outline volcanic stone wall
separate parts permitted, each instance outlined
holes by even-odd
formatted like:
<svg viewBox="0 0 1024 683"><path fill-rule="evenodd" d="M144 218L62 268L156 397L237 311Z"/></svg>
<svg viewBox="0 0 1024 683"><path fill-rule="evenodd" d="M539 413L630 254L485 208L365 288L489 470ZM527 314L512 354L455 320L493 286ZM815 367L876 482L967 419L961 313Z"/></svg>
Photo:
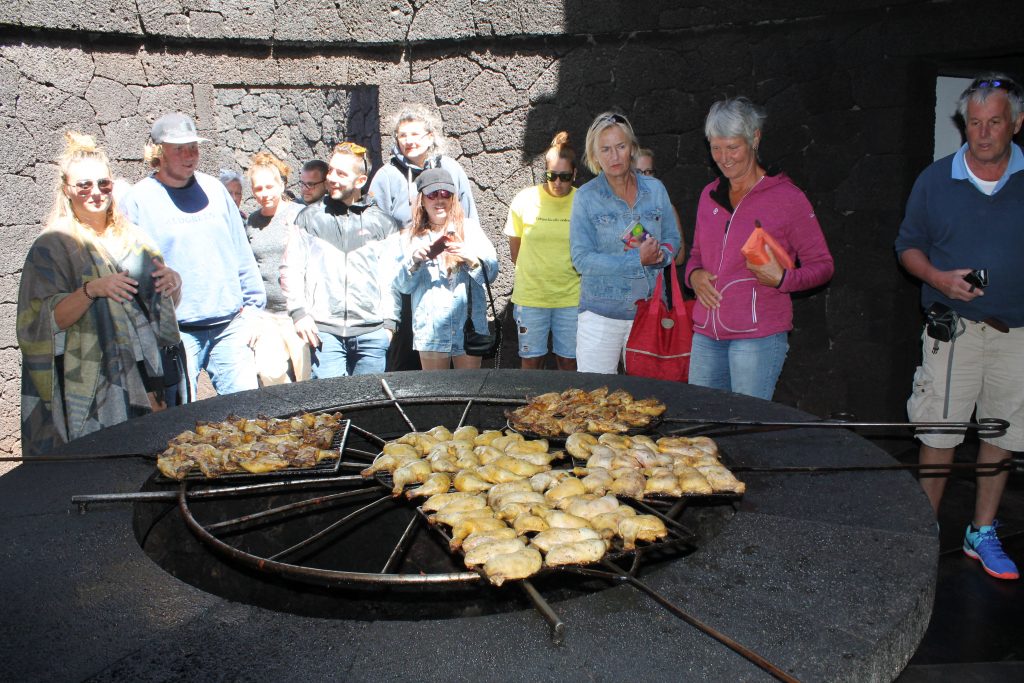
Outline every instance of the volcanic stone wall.
<svg viewBox="0 0 1024 683"><path fill-rule="evenodd" d="M987 67L1022 72L1021 2L998 0L987 5L983 32L968 29L979 22L973 2L867 1L843 3L828 14L814 1L706 3L653 1L404 0L201 3L190 0L101 0L85 4L40 0L0 8L0 232L0 452L17 452L20 360L15 334L17 288L24 256L51 205L62 131L74 129L94 134L104 143L119 174L133 181L145 174L140 154L153 119L172 109L192 114L209 142L203 149L203 170L245 169L252 154L266 148L295 165L323 156L335 140L354 139L369 147L377 165L393 144L386 122L403 101L434 105L444 121L449 153L461 162L473 182L482 220L502 256L501 310L513 285L503 226L508 203L519 189L540 180L541 154L556 130L569 129L581 149L586 128L596 113L615 107L629 115L644 145L656 150L658 171L676 203L689 242L698 191L714 177L701 127L709 104L727 95L746 94L769 109L761 150L766 161L779 164L810 197L836 260L836 276L825 289L797 296L791 349L775 398L821 415L848 409L863 419L900 419L918 352L917 287L897 267L891 247L914 176L931 160L934 78L938 73L970 75ZM515 334L508 334L504 359L515 358Z"/></svg>

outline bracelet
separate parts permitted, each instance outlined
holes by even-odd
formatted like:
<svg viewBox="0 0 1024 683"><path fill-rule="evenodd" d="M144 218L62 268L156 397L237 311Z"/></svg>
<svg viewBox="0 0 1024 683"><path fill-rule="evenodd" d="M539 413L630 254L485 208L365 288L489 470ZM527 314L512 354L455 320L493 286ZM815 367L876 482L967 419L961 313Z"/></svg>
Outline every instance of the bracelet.
<svg viewBox="0 0 1024 683"><path fill-rule="evenodd" d="M98 297L92 296L88 291L87 286L87 282L83 282L81 289L85 296L92 302L96 301Z"/></svg>

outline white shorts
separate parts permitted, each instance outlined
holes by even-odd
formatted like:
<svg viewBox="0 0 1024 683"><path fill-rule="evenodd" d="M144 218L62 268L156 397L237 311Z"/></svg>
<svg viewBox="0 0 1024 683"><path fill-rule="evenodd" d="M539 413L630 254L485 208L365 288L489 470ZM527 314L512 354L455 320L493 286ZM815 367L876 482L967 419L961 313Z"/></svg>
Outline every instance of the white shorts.
<svg viewBox="0 0 1024 683"><path fill-rule="evenodd" d="M913 392L908 402L908 413L911 421L943 422L968 422L976 410L976 419L995 418L1009 421L1010 427L1004 436L983 439L991 444L1010 451L1024 451L1024 328L1014 328L1005 334L983 323L964 320L965 332L952 343L939 342L937 353L932 353L936 341L922 333L922 365L918 367L914 377ZM964 432L930 433L919 431L916 437L925 445L935 448L953 448L964 440ZM948 361L951 348L953 357L949 386L948 415L942 417L946 397Z"/></svg>

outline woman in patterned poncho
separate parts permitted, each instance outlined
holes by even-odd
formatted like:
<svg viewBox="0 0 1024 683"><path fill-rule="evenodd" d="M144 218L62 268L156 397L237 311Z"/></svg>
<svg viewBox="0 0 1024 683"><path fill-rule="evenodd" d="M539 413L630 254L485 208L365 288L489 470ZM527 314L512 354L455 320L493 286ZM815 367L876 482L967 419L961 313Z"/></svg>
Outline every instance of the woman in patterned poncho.
<svg viewBox="0 0 1024 683"><path fill-rule="evenodd" d="M112 194L113 186L108 159L91 137L68 132L66 149L58 162L60 175L55 204L45 229L30 248L22 274L17 311L17 335L22 354L22 451L27 456L43 454L74 438L163 407L164 372L160 350L180 341L173 307L180 295L181 277L164 264L157 250L116 210Z"/></svg>

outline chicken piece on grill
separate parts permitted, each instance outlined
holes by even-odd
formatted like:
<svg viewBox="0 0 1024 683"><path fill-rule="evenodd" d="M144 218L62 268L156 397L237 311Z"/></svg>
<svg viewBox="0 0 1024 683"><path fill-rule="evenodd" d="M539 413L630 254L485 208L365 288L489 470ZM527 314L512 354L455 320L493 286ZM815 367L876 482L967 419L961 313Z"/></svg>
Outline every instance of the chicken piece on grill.
<svg viewBox="0 0 1024 683"><path fill-rule="evenodd" d="M586 465L588 469L600 468L608 470L612 469L611 464L617 455L617 451L608 446L601 444L594 446L588 459Z"/></svg>
<svg viewBox="0 0 1024 683"><path fill-rule="evenodd" d="M437 473L447 473L454 474L465 468L459 466L455 461L444 458L438 458L430 461L431 470Z"/></svg>
<svg viewBox="0 0 1024 683"><path fill-rule="evenodd" d="M493 585L500 586L507 580L525 579L537 573L542 567L542 557L536 549L526 548L516 552L493 557L485 564L483 570L484 574Z"/></svg>
<svg viewBox="0 0 1024 683"><path fill-rule="evenodd" d="M171 446L160 455L157 462L158 468L163 475L171 479L178 480L184 479L188 472L195 467L195 460L183 449L179 446Z"/></svg>
<svg viewBox="0 0 1024 683"><path fill-rule="evenodd" d="M453 511L447 510L447 506L435 514L429 516L428 519L432 524L444 524L448 526L453 527L465 521L472 519L488 518L494 519L494 512L490 507L461 511Z"/></svg>
<svg viewBox="0 0 1024 683"><path fill-rule="evenodd" d="M525 442L525 438L520 434L512 432L499 437L493 440L489 445L504 452L508 447L514 444L520 444Z"/></svg>
<svg viewBox="0 0 1024 683"><path fill-rule="evenodd" d="M642 467L641 463L631 454L632 450L628 451L619 451L617 455L612 459L609 465L609 469L613 471L620 469L641 469Z"/></svg>
<svg viewBox="0 0 1024 683"><path fill-rule="evenodd" d="M626 450L632 447L633 443L631 437L625 436L620 434L604 433L598 437L598 442L601 444L617 450Z"/></svg>
<svg viewBox="0 0 1024 683"><path fill-rule="evenodd" d="M717 458L718 454L717 444L709 437L700 436L696 437L662 437L657 440L658 447L664 450L686 448L690 447L699 449Z"/></svg>
<svg viewBox="0 0 1024 683"><path fill-rule="evenodd" d="M641 468L645 468L663 466L670 466L674 463L671 456L647 449L646 447L633 447L628 450L627 454L632 457L640 464Z"/></svg>
<svg viewBox="0 0 1024 683"><path fill-rule="evenodd" d="M418 460L418 456L394 455L389 454L378 456L369 467L361 471L362 477L370 477L375 473L381 471L392 472L409 463Z"/></svg>
<svg viewBox="0 0 1024 683"><path fill-rule="evenodd" d="M486 482L494 484L523 480L522 476L497 465L493 464L481 466L475 469L478 477Z"/></svg>
<svg viewBox="0 0 1024 683"><path fill-rule="evenodd" d="M458 472L455 476L454 481L454 485L457 491L470 492L480 492L489 490L494 483L483 480L474 470L466 469Z"/></svg>
<svg viewBox="0 0 1024 683"><path fill-rule="evenodd" d="M406 485L413 484L420 484L426 481L432 474L431 464L425 460L415 460L397 469L393 473L393 483L392 496L400 496Z"/></svg>
<svg viewBox="0 0 1024 683"><path fill-rule="evenodd" d="M474 499L479 501L475 503L470 503L467 505L475 505L480 508L487 506L486 499L477 494L468 492L452 492L446 493L436 494L427 499L420 508L425 512L438 511L448 504L461 500Z"/></svg>
<svg viewBox="0 0 1024 683"><path fill-rule="evenodd" d="M549 443L547 439L524 439L520 441L510 443L503 449L507 452L513 448L522 451L536 453L547 453L549 449Z"/></svg>
<svg viewBox="0 0 1024 683"><path fill-rule="evenodd" d="M558 420L558 423L561 433L569 435L581 432L586 432L587 427L586 418L575 416L567 416Z"/></svg>
<svg viewBox="0 0 1024 683"><path fill-rule="evenodd" d="M660 452L657 443L649 436L642 434L629 436L632 447L640 447L645 448L655 453Z"/></svg>
<svg viewBox="0 0 1024 683"><path fill-rule="evenodd" d="M683 495L683 491L675 474L670 471L662 472L648 478L645 485L644 495L661 495L675 497L679 497Z"/></svg>
<svg viewBox="0 0 1024 683"><path fill-rule="evenodd" d="M587 432L608 433L629 431L630 425L620 420L612 419L588 418L585 423Z"/></svg>
<svg viewBox="0 0 1024 683"><path fill-rule="evenodd" d="M623 496L639 500L642 499L646 484L646 478L638 470L634 469L625 468L610 471L614 479L610 488L609 493Z"/></svg>
<svg viewBox="0 0 1024 683"><path fill-rule="evenodd" d="M590 493L583 493L576 495L568 496L561 498L552 505L551 506L560 510L567 511L568 506L572 503L578 501L593 501L600 497Z"/></svg>
<svg viewBox="0 0 1024 683"><path fill-rule="evenodd" d="M716 493L726 492L740 494L745 493L745 484L737 479L730 471L720 464L715 465L699 465L695 467L706 479Z"/></svg>
<svg viewBox="0 0 1024 683"><path fill-rule="evenodd" d="M548 471L540 472L530 477L529 482L531 487L535 492L542 493L552 488L562 481L566 477L570 476L570 473L564 470L550 470Z"/></svg>
<svg viewBox="0 0 1024 683"><path fill-rule="evenodd" d="M653 398L635 400L629 406L630 412L637 412L654 417L662 415L668 407L665 404Z"/></svg>
<svg viewBox="0 0 1024 683"><path fill-rule="evenodd" d="M509 457L513 457L539 467L549 467L551 462L559 457L561 452L552 453L531 451L522 449L517 443L505 450L505 455Z"/></svg>
<svg viewBox="0 0 1024 683"><path fill-rule="evenodd" d="M580 495L586 493L586 489L582 482L578 478L572 477L567 477L554 487L550 489L544 494L547 499L555 504L559 500L566 497Z"/></svg>
<svg viewBox="0 0 1024 683"><path fill-rule="evenodd" d="M592 447L598 444L598 439L592 435L584 432L577 432L569 435L566 440L565 446L570 455L580 460L585 460L589 458Z"/></svg>
<svg viewBox="0 0 1024 683"><path fill-rule="evenodd" d="M507 455L503 455L492 464L510 472L522 478L528 478L540 472L550 470L550 465L545 464L541 465L533 464L525 460Z"/></svg>
<svg viewBox="0 0 1024 683"><path fill-rule="evenodd" d="M473 450L473 454L481 465L486 465L494 462L505 455L504 451L492 446L476 446Z"/></svg>
<svg viewBox="0 0 1024 683"><path fill-rule="evenodd" d="M617 499L611 495L607 495L594 499L588 499L582 496L573 498L565 509L568 513L585 519L589 521L598 515L612 512L616 510L620 505Z"/></svg>
<svg viewBox="0 0 1024 683"><path fill-rule="evenodd" d="M173 446L174 445L186 443L195 443L201 441L200 437L195 431L188 430L177 435L170 440L169 445Z"/></svg>
<svg viewBox="0 0 1024 683"><path fill-rule="evenodd" d="M437 439L430 435L422 432L411 432L400 437L397 442L411 445L416 449L418 453L424 455L429 452L431 448L439 443Z"/></svg>
<svg viewBox="0 0 1024 683"><path fill-rule="evenodd" d="M472 443L474 440L480 433L477 427L473 426L463 426L456 429L452 434L452 439L459 441L467 441Z"/></svg>
<svg viewBox="0 0 1024 683"><path fill-rule="evenodd" d="M544 532L551 528L544 519L536 514L529 513L521 515L514 520L513 524L514 530L517 535L522 535L532 532Z"/></svg>
<svg viewBox="0 0 1024 683"><path fill-rule="evenodd" d="M636 511L631 507L627 505L620 505L617 509L611 512L600 514L590 519L589 521L592 528L599 532L602 537L610 539L619 534L619 525L623 519L637 515Z"/></svg>
<svg viewBox="0 0 1024 683"><path fill-rule="evenodd" d="M528 405L533 406L542 411L548 411L552 410L562 402L562 396L557 392L550 392L536 396L531 399Z"/></svg>
<svg viewBox="0 0 1024 683"><path fill-rule="evenodd" d="M281 455L276 453L263 451L254 453L248 457L232 458L240 467L246 471L257 474L280 470L289 467L290 463L286 458Z"/></svg>
<svg viewBox="0 0 1024 683"><path fill-rule="evenodd" d="M419 458L419 453L412 445L404 443L390 442L384 445L382 449L382 454L389 455L397 455L412 459L413 458Z"/></svg>
<svg viewBox="0 0 1024 683"><path fill-rule="evenodd" d="M603 495L608 492L614 481L609 470L599 467L587 468L587 474L581 480L587 492L599 495Z"/></svg>
<svg viewBox="0 0 1024 683"><path fill-rule="evenodd" d="M464 558L464 564L469 568L474 568L483 565L492 558L498 555L507 554L517 552L526 548L526 544L519 538L511 538L513 539L498 540L478 545L471 550L467 551Z"/></svg>
<svg viewBox="0 0 1024 683"><path fill-rule="evenodd" d="M587 527L579 528L551 528L539 533L531 539L530 544L545 553L549 552L552 547L560 544L577 542L587 540L593 540L601 538L600 534L592 528Z"/></svg>
<svg viewBox="0 0 1024 683"><path fill-rule="evenodd" d="M325 460L336 460L340 458L340 452L336 449L317 449L316 454L316 462L318 463Z"/></svg>
<svg viewBox="0 0 1024 683"><path fill-rule="evenodd" d="M668 535L667 529L661 519L653 515L637 515L632 517L627 517L620 521L618 529L620 535L623 539L623 546L626 551L635 549L637 541L653 542Z"/></svg>
<svg viewBox="0 0 1024 683"><path fill-rule="evenodd" d="M513 529L506 527L503 528L473 533L464 539L462 543L462 550L467 553L479 545L485 543L490 543L495 541L513 539L517 538L517 535Z"/></svg>
<svg viewBox="0 0 1024 683"><path fill-rule="evenodd" d="M487 501L492 507L496 506L499 498L507 493L518 492L528 492L532 491L528 481L524 480L518 480L494 485L487 491Z"/></svg>
<svg viewBox="0 0 1024 683"><path fill-rule="evenodd" d="M506 522L511 523L520 516L532 513L533 504L521 502L509 502L501 505L497 510L496 516Z"/></svg>
<svg viewBox="0 0 1024 683"><path fill-rule="evenodd" d="M453 550L458 550L461 546L462 540L471 534L486 531L504 528L508 528L505 522L496 518L490 517L476 517L462 520L452 527L450 547Z"/></svg>
<svg viewBox="0 0 1024 683"><path fill-rule="evenodd" d="M494 439L501 437L504 434L498 430L486 430L473 439L474 445L491 445Z"/></svg>
<svg viewBox="0 0 1024 683"><path fill-rule="evenodd" d="M447 474L441 473L434 473L427 478L423 485L410 490L405 494L409 499L432 496L436 494L448 492L451 486L451 479Z"/></svg>
<svg viewBox="0 0 1024 683"><path fill-rule="evenodd" d="M499 508L509 504L518 503L534 506L540 505L547 506L547 502L543 495L532 491L508 491L494 496L488 493L488 502L491 507Z"/></svg>
<svg viewBox="0 0 1024 683"><path fill-rule="evenodd" d="M685 465L677 465L673 471L679 483L680 488L683 494L696 495L708 495L713 494L714 490L705 477L696 469Z"/></svg>
<svg viewBox="0 0 1024 683"><path fill-rule="evenodd" d="M551 528L565 528L569 529L578 528L589 528L588 520L560 510L545 510L535 507L534 512L543 518Z"/></svg>
<svg viewBox="0 0 1024 683"><path fill-rule="evenodd" d="M322 450L314 446L306 445L292 451L288 451L284 455L288 462L289 467L302 468L307 468L315 466L318 461L318 453Z"/></svg>
<svg viewBox="0 0 1024 683"><path fill-rule="evenodd" d="M481 465L480 459L472 452L462 452L455 460L455 464L461 469L473 469Z"/></svg>
<svg viewBox="0 0 1024 683"><path fill-rule="evenodd" d="M452 432L445 427L440 425L428 430L425 432L440 442L448 441L453 438Z"/></svg>
<svg viewBox="0 0 1024 683"><path fill-rule="evenodd" d="M599 561L604 557L609 544L603 539L591 539L554 545L546 554L544 564L549 567L572 565L580 565L591 564Z"/></svg>
<svg viewBox="0 0 1024 683"><path fill-rule="evenodd" d="M239 466L230 459L229 450L218 448L209 444L194 444L192 456L205 476L211 478L217 477L222 474L240 470Z"/></svg>

